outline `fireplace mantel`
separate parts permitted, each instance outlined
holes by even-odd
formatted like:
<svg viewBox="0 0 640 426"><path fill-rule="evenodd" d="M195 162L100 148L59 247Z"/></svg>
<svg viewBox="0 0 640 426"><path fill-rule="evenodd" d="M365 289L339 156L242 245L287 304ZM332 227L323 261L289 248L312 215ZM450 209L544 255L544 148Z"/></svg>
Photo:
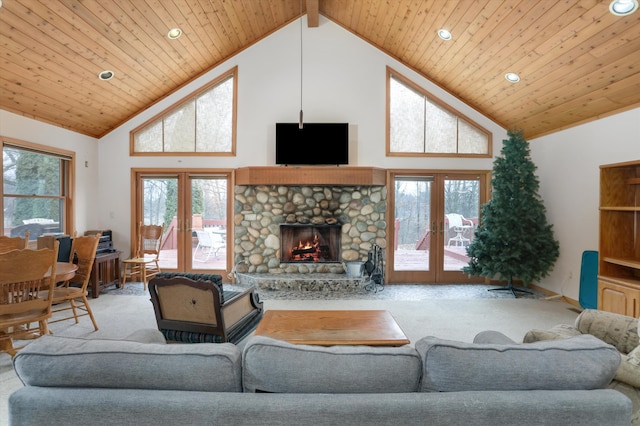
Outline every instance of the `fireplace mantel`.
<svg viewBox="0 0 640 426"><path fill-rule="evenodd" d="M266 184L281 185L359 185L383 186L386 182L386 169L370 167L326 166L257 166L236 169L236 185L262 185Z"/></svg>

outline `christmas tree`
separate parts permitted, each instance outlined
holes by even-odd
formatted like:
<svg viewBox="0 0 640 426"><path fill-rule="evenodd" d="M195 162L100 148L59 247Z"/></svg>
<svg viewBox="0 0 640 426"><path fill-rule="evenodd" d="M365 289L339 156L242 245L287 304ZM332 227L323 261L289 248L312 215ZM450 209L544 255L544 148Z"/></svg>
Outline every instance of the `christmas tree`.
<svg viewBox="0 0 640 426"><path fill-rule="evenodd" d="M559 244L554 238L552 226L546 221L546 209L538 193L539 182L535 174L536 167L531 159L528 142L522 137L522 131L508 131L509 140L505 140L501 154L494 162L492 174L492 199L482 207L480 222L473 241L467 248L467 253L470 258L469 264L461 270L471 276L478 276L507 281L507 286L492 290L509 290L516 296L516 291L529 293L529 291L513 287L514 279L522 281L525 286L548 275L559 254Z"/></svg>

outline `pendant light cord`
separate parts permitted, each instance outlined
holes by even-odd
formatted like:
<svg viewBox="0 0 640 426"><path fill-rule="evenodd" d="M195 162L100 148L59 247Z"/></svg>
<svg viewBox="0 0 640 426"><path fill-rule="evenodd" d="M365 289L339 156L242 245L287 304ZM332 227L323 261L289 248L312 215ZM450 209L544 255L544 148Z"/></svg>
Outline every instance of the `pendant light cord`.
<svg viewBox="0 0 640 426"><path fill-rule="evenodd" d="M303 31L302 4L302 0L300 0L300 60L300 104L299 125L299 129L303 129L303 112L302 108L303 104L303 39Z"/></svg>

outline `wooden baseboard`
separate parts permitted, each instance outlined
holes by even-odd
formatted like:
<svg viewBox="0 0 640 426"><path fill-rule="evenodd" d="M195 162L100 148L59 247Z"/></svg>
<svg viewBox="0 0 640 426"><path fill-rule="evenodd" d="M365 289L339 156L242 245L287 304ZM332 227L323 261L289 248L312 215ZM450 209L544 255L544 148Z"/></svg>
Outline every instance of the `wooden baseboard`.
<svg viewBox="0 0 640 426"><path fill-rule="evenodd" d="M579 302L566 296L559 294L544 288L538 286L532 283L529 287L534 290L545 295L549 299L561 298L565 302L577 307L581 308Z"/></svg>

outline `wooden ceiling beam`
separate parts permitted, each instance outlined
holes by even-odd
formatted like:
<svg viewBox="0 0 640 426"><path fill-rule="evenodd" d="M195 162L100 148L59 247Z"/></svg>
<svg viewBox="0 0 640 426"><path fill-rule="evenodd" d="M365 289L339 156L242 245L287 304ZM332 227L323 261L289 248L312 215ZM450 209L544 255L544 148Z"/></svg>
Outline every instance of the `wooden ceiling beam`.
<svg viewBox="0 0 640 426"><path fill-rule="evenodd" d="M306 0L306 6L308 25L309 28L315 27L319 27L319 0Z"/></svg>

